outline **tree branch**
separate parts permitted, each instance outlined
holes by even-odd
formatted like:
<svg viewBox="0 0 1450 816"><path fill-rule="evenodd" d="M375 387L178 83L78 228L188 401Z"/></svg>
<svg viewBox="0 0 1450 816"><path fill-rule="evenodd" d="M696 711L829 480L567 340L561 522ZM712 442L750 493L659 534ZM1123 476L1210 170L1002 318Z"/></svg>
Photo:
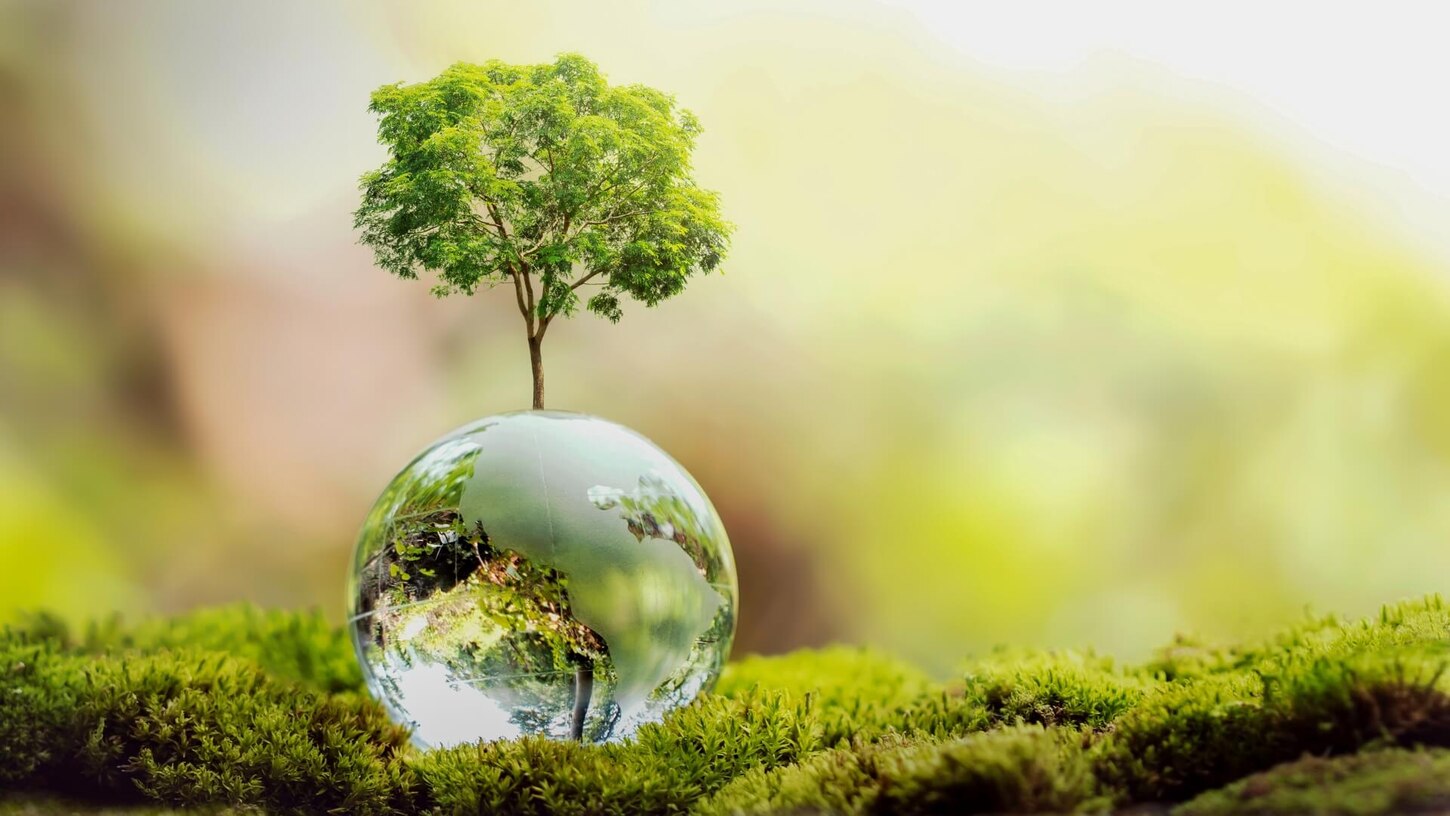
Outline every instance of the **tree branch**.
<svg viewBox="0 0 1450 816"><path fill-rule="evenodd" d="M530 337L535 337L535 320L536 302L530 276L527 267L523 267L518 273L522 279L524 288L527 294L527 307L526 320Z"/></svg>
<svg viewBox="0 0 1450 816"><path fill-rule="evenodd" d="M531 338L534 333L534 324L532 311L525 302L524 290L522 282L522 276L518 270L510 266L510 274L513 279L515 287L517 304L521 313L525 319L527 332Z"/></svg>
<svg viewBox="0 0 1450 816"><path fill-rule="evenodd" d="M553 234L546 226L542 228L540 237L533 246L520 254L523 256L531 256L546 243ZM568 237L568 232L571 222L571 215L566 214L559 232L567 241Z"/></svg>
<svg viewBox="0 0 1450 816"><path fill-rule="evenodd" d="M598 226L607 224L621 219L658 212L662 210L635 210L619 213L615 213L603 218L586 221L581 223L580 228L581 230L591 226Z"/></svg>
<svg viewBox="0 0 1450 816"><path fill-rule="evenodd" d="M598 275L602 270L597 269L590 272L570 285L570 290L576 290Z"/></svg>
<svg viewBox="0 0 1450 816"><path fill-rule="evenodd" d="M482 199L485 207L492 219L494 224L498 230L502 239L509 240L509 235L496 208L493 203L487 199Z"/></svg>
<svg viewBox="0 0 1450 816"><path fill-rule="evenodd" d="M496 228L492 223L480 216L477 212L470 209L467 216L474 222L476 226L499 237L505 237L502 233L500 228Z"/></svg>

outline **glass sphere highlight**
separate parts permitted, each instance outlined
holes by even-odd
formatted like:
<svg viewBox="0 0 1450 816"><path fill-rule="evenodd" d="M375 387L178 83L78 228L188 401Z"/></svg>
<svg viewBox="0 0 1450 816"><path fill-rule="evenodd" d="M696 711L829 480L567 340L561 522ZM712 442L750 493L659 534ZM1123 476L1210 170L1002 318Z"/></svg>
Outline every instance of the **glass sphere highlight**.
<svg viewBox="0 0 1450 816"><path fill-rule="evenodd" d="M728 654L735 627L738 591L732 553L722 524L705 494L684 469L650 441L623 426L590 416L552 411L526 411L487 417L436 441L391 481L368 516L358 540L349 588L350 630L368 687L397 721L413 728L415 743L430 747L535 734L597 742L624 738L711 687Z"/></svg>

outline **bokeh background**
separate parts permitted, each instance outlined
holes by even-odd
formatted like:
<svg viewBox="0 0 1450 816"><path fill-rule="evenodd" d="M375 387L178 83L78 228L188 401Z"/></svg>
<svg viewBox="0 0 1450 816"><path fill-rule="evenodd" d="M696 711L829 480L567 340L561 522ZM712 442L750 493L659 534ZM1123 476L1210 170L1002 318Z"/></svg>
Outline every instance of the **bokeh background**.
<svg viewBox="0 0 1450 816"><path fill-rule="evenodd" d="M1134 658L1182 631L1213 639L1253 635L1311 610L1362 614L1398 597L1450 589L1450 115L1443 101L1450 60L1433 6L1211 5L1192 12L1149 4L1046 5L825 2L246 3L2 1L0 17L0 617L43 606L70 617L171 611L234 600L341 611L347 557L362 516L391 475L433 437L476 416L526 406L529 390L524 336L509 296L441 300L375 269L350 227L358 175L382 161L366 99L382 83L426 80L455 60L538 62L570 49L596 60L613 79L668 89L705 122L696 169L739 227L725 273L702 278L663 308L630 308L618 327L586 316L555 327L546 348L551 406L597 413L638 429L674 453L710 492L726 520L740 561L743 607L737 653L838 641L876 644L939 670L991 645L1086 646Z"/></svg>

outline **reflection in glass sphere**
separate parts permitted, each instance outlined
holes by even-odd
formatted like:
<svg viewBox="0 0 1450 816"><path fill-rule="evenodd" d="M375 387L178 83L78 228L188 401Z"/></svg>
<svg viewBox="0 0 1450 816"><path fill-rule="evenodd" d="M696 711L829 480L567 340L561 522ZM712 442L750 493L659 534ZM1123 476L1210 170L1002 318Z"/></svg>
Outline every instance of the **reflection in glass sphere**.
<svg viewBox="0 0 1450 816"><path fill-rule="evenodd" d="M534 734L599 741L621 738L692 699L714 681L727 656L735 627L737 588L732 554L723 526L703 491L679 465L649 441L620 425L582 415L544 410L488 416L435 442L391 481L368 516L358 541L349 591L351 634L370 689L398 721L414 727L414 739L425 747Z"/></svg>

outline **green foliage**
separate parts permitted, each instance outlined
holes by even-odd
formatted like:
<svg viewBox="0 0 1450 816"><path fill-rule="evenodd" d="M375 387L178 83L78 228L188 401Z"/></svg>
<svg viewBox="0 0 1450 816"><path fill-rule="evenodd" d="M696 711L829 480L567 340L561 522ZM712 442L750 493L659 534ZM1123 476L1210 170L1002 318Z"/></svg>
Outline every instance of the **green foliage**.
<svg viewBox="0 0 1450 816"><path fill-rule="evenodd" d="M28 644L16 637L0 645L0 749L0 790L32 780L55 759L56 750L64 750L64 732L70 724L69 713L75 709L75 677L55 675L46 669L57 659L51 643Z"/></svg>
<svg viewBox="0 0 1450 816"><path fill-rule="evenodd" d="M88 667L76 714L81 740L73 759L55 769L58 775L72 770L112 791L130 785L155 800L186 805L213 802L262 805L272 810L339 809L357 813L387 813L410 798L409 778L388 760L400 752L408 736L365 700L349 695L322 697L273 681L248 665L210 657L195 659L181 653L158 655L125 662L103 661Z"/></svg>
<svg viewBox="0 0 1450 816"><path fill-rule="evenodd" d="M1002 653L970 665L966 677L966 697L981 706L997 724L1021 723L1047 725L1081 726L1097 730L1104 730L1119 716L1140 702L1151 682L1140 677L1115 671L1111 660L1068 652L1061 654L1024 654Z"/></svg>
<svg viewBox="0 0 1450 816"><path fill-rule="evenodd" d="M1093 770L1072 730L1049 731L1028 727L992 731L937 745L922 746L893 757L883 777L888 781L877 800L875 811L886 813L1058 813L1100 805Z"/></svg>
<svg viewBox="0 0 1450 816"><path fill-rule="evenodd" d="M436 807L444 813L593 814L677 813L744 772L794 763L822 747L807 705L802 707L783 694L769 692L741 701L709 696L697 704L672 713L663 724L644 726L632 742L602 746L591 746L533 738L460 747L427 752L414 765Z"/></svg>
<svg viewBox="0 0 1450 816"><path fill-rule="evenodd" d="M701 814L753 814L815 812L846 814L1014 813L1065 812L1104 804L1095 792L1097 784L1079 741L1071 731L1054 732L1034 727L1016 727L944 741L928 738L915 739L892 735L875 742L857 742L820 753L798 764L772 771L755 771L742 776L696 810Z"/></svg>
<svg viewBox="0 0 1450 816"><path fill-rule="evenodd" d="M1169 645L1158 649L1154 658L1140 667L1139 674L1165 681L1189 680L1207 675L1243 667L1246 657L1235 649L1211 646L1193 638L1180 635Z"/></svg>
<svg viewBox="0 0 1450 816"><path fill-rule="evenodd" d="M247 807L237 808L219 806L179 809L148 804L98 805L88 801L37 793L11 795L0 800L0 816L56 816L60 814L86 814L90 816L202 816L266 816L260 809Z"/></svg>
<svg viewBox="0 0 1450 816"><path fill-rule="evenodd" d="M164 650L153 654L97 657L61 651L52 641L36 646L10 646L3 654L8 671L0 685L6 704L0 711L0 737L6 758L4 782L48 785L69 792L83 791L125 799L141 795L163 803L257 805L279 811L339 808L358 813L392 812L412 795L411 779L395 761L408 737L373 704L354 694L323 695L271 677L250 662L214 653Z"/></svg>
<svg viewBox="0 0 1450 816"><path fill-rule="evenodd" d="M1438 813L1450 811L1450 751L1393 749L1332 758L1308 757L1246 778L1217 791L1206 793L1173 811L1174 816L1224 816L1231 813L1249 816L1287 816L1310 813L1332 816L1369 816L1373 814Z"/></svg>
<svg viewBox="0 0 1450 816"><path fill-rule="evenodd" d="M1214 661L1218 668L1164 685L1114 723L1114 731L1098 746L1101 775L1134 800L1180 799L1306 754L1342 753L1377 744L1450 746L1450 699L1444 674L1450 628L1450 610L1438 597L1385 609L1378 621L1343 625L1332 619L1314 621L1261 645L1241 649L1232 661Z"/></svg>
<svg viewBox="0 0 1450 816"><path fill-rule="evenodd" d="M773 767L792 763L824 747L817 712L809 699L799 700L784 692L762 690L736 699L707 696L695 704L673 712L662 724L642 726L632 742L619 749L634 767L647 766L665 770L700 794L714 791L739 774L758 767Z"/></svg>
<svg viewBox="0 0 1450 816"><path fill-rule="evenodd" d="M229 607L201 610L171 619L155 619L146 621L121 637L117 645L143 651L180 648L221 652L251 661L273 677L295 681L325 692L363 691L361 672L345 630L331 625L318 612L298 613L259 609L248 604Z"/></svg>
<svg viewBox="0 0 1450 816"><path fill-rule="evenodd" d="M841 745L815 754L795 764L777 768L759 768L743 774L698 806L694 811L703 816L725 816L729 814L761 814L816 810L821 812L846 814L866 812L879 796L884 774L881 758L915 745L906 738L893 734L876 741L865 740Z"/></svg>
<svg viewBox="0 0 1450 816"><path fill-rule="evenodd" d="M683 797L668 777L659 777L644 769L629 774L610 753L575 742L559 742L540 737L530 737L514 741L476 744L429 752L416 762L416 771L430 797L429 805L442 813L575 814L668 812L683 803Z"/></svg>
<svg viewBox="0 0 1450 816"><path fill-rule="evenodd" d="M326 692L363 691L362 677L346 631L328 623L319 612L291 612L259 609L246 603L199 610L171 618L151 618L125 628L117 617L91 624L78 634L57 617L43 613L30 616L9 630L10 639L34 643L47 642L62 650L90 654L114 653L118 651L154 652L169 649L216 652L252 662L268 674Z"/></svg>
<svg viewBox="0 0 1450 816"><path fill-rule="evenodd" d="M715 694L732 698L748 696L763 688L788 692L799 698L810 698L821 722L823 740L828 746L862 732L879 733L900 723L903 710L922 704L923 698L934 698L940 687L918 668L880 653L850 647L833 647L817 650L803 649L789 655L774 657L750 656L727 666L715 688Z"/></svg>
<svg viewBox="0 0 1450 816"><path fill-rule="evenodd" d="M622 743L597 745L530 739L417 752L374 703L357 694L341 636L316 617L235 607L125 627L115 620L76 636L53 618L37 617L0 635L0 791L30 791L1 805L0 812L30 813L52 804L39 791L63 792L110 804L254 808L269 812L432 813L857 813L1056 812L1188 801L1181 813L1289 813L1338 807L1342 813L1383 813L1444 804L1450 730L1450 607L1433 598L1388 608L1370 622L1315 619L1260 644L1209 649L1181 641L1142 666L1120 666L1091 655L998 652L969 663L962 684L942 687L910 667L876 653L838 648L743 660L729 667L717 690Z"/></svg>
<svg viewBox="0 0 1450 816"><path fill-rule="evenodd" d="M716 269L725 254L731 226L721 218L716 194L699 187L691 177L691 155L701 126L667 94L639 85L611 86L595 65L579 55L564 54L548 65L456 64L426 83L384 86L372 94L371 109L379 117L378 138L390 151L386 163L361 178L363 197L354 222L381 267L401 277L416 278L423 269L437 274L436 294L473 293L479 288L510 282L532 338L540 338L552 317L576 313L582 286L596 286L585 307L614 322L621 317L621 299L628 296L651 306L680 292L691 275Z"/></svg>

